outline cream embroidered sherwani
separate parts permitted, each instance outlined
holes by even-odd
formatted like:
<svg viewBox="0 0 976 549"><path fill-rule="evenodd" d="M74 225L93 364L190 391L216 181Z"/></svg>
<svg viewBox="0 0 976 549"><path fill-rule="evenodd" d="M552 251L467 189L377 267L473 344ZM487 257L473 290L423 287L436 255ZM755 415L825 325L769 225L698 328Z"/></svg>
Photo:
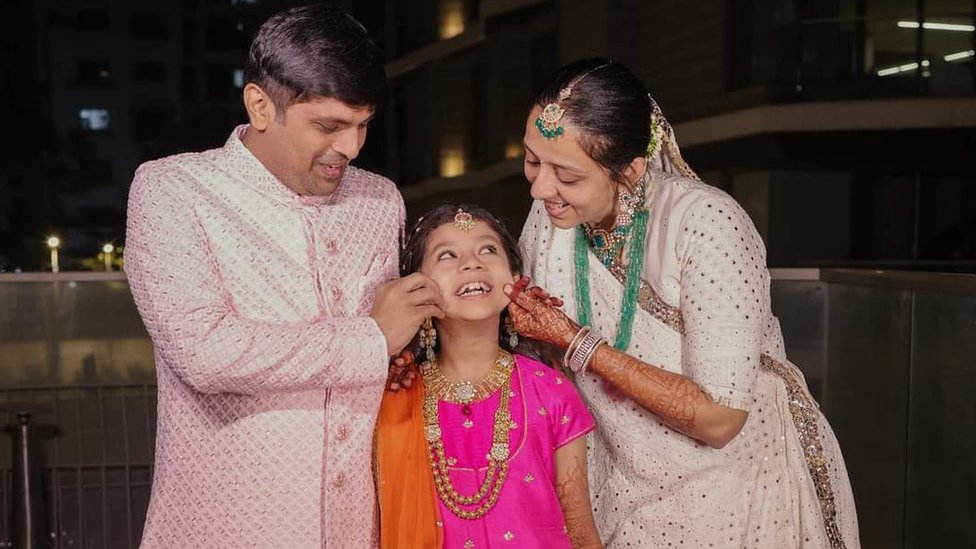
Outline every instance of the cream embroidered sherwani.
<svg viewBox="0 0 976 549"><path fill-rule="evenodd" d="M368 548L376 545L374 491L370 463L373 428L387 373L387 350L384 336L369 315L376 284L397 276L398 242L404 218L403 199L388 179L350 167L336 192L330 197L301 198L282 185L241 142L245 127L236 128L223 148L169 157L142 165L134 176L129 202L125 265L134 298L154 343L158 385L158 425L152 494L142 541L143 548Z"/></svg>

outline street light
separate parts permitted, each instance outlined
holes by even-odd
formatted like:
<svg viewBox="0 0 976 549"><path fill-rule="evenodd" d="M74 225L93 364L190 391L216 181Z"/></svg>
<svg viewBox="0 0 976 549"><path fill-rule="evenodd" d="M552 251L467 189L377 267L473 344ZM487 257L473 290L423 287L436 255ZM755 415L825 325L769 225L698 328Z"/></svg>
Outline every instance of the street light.
<svg viewBox="0 0 976 549"><path fill-rule="evenodd" d="M59 237L52 235L47 238L46 245L50 249L51 265L51 270L54 274L59 272L59 249L61 242Z"/></svg>
<svg viewBox="0 0 976 549"><path fill-rule="evenodd" d="M107 272L112 270L112 262L114 249L114 245L111 243L107 243L102 246L103 257L105 269Z"/></svg>

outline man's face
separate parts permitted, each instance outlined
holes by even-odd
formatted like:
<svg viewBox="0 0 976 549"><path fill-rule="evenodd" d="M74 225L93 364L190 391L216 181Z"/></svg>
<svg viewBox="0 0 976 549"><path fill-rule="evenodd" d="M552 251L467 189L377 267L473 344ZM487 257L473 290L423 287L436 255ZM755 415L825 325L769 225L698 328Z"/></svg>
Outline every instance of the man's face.
<svg viewBox="0 0 976 549"><path fill-rule="evenodd" d="M272 145L264 159L270 170L291 190L302 196L326 196L332 194L338 186L350 161L356 158L365 141L368 124L375 112L372 107L354 107L334 98L317 98L306 102L294 103L286 109L283 117L278 117L267 126L268 143Z"/></svg>

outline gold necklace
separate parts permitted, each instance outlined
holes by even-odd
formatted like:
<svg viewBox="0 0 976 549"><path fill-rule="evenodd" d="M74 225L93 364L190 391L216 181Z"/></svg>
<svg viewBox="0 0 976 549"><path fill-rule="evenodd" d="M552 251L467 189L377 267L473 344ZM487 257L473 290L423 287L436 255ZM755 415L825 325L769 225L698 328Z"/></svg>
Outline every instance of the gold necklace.
<svg viewBox="0 0 976 549"><path fill-rule="evenodd" d="M503 364L503 358L501 349L499 354L488 373L480 380L476 382L463 381L459 382L450 382L437 365L436 357L433 361L424 363L421 367L422 373L427 391L439 399L456 404L469 405L474 402L482 400L490 396L509 380L512 371L510 365Z"/></svg>
<svg viewBox="0 0 976 549"><path fill-rule="evenodd" d="M509 434L511 423L510 403L512 391L511 376L515 363L511 354L499 348L499 352L491 371L477 385L468 382L452 383L447 381L437 366L435 360L422 366L421 370L426 389L424 407L425 427L429 457L437 493L448 509L461 519L474 520L485 516L497 502L508 472ZM450 478L439 419L438 402L443 400L468 406L477 399L486 398L502 387L498 407L495 411L491 450L488 455L488 468L485 478L477 492L469 496L462 496L454 486ZM463 506L477 506L470 511ZM464 383L471 387L460 388ZM505 391L505 380L509 384Z"/></svg>

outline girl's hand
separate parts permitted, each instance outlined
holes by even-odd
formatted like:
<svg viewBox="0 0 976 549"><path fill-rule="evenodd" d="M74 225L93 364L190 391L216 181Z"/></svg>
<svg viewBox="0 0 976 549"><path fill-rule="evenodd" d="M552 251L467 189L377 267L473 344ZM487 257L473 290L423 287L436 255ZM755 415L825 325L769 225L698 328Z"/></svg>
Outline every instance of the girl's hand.
<svg viewBox="0 0 976 549"><path fill-rule="evenodd" d="M543 289L537 286L528 288L530 281L528 277L523 277L515 285L505 285L504 290L512 302L507 308L518 332L526 337L556 345L562 348L568 347L571 341L580 328L559 309L563 304L562 300L551 296Z"/></svg>
<svg viewBox="0 0 976 549"><path fill-rule="evenodd" d="M387 384L387 390L394 392L404 389L410 388L417 374L417 367L413 353L405 349L398 355L391 359Z"/></svg>

